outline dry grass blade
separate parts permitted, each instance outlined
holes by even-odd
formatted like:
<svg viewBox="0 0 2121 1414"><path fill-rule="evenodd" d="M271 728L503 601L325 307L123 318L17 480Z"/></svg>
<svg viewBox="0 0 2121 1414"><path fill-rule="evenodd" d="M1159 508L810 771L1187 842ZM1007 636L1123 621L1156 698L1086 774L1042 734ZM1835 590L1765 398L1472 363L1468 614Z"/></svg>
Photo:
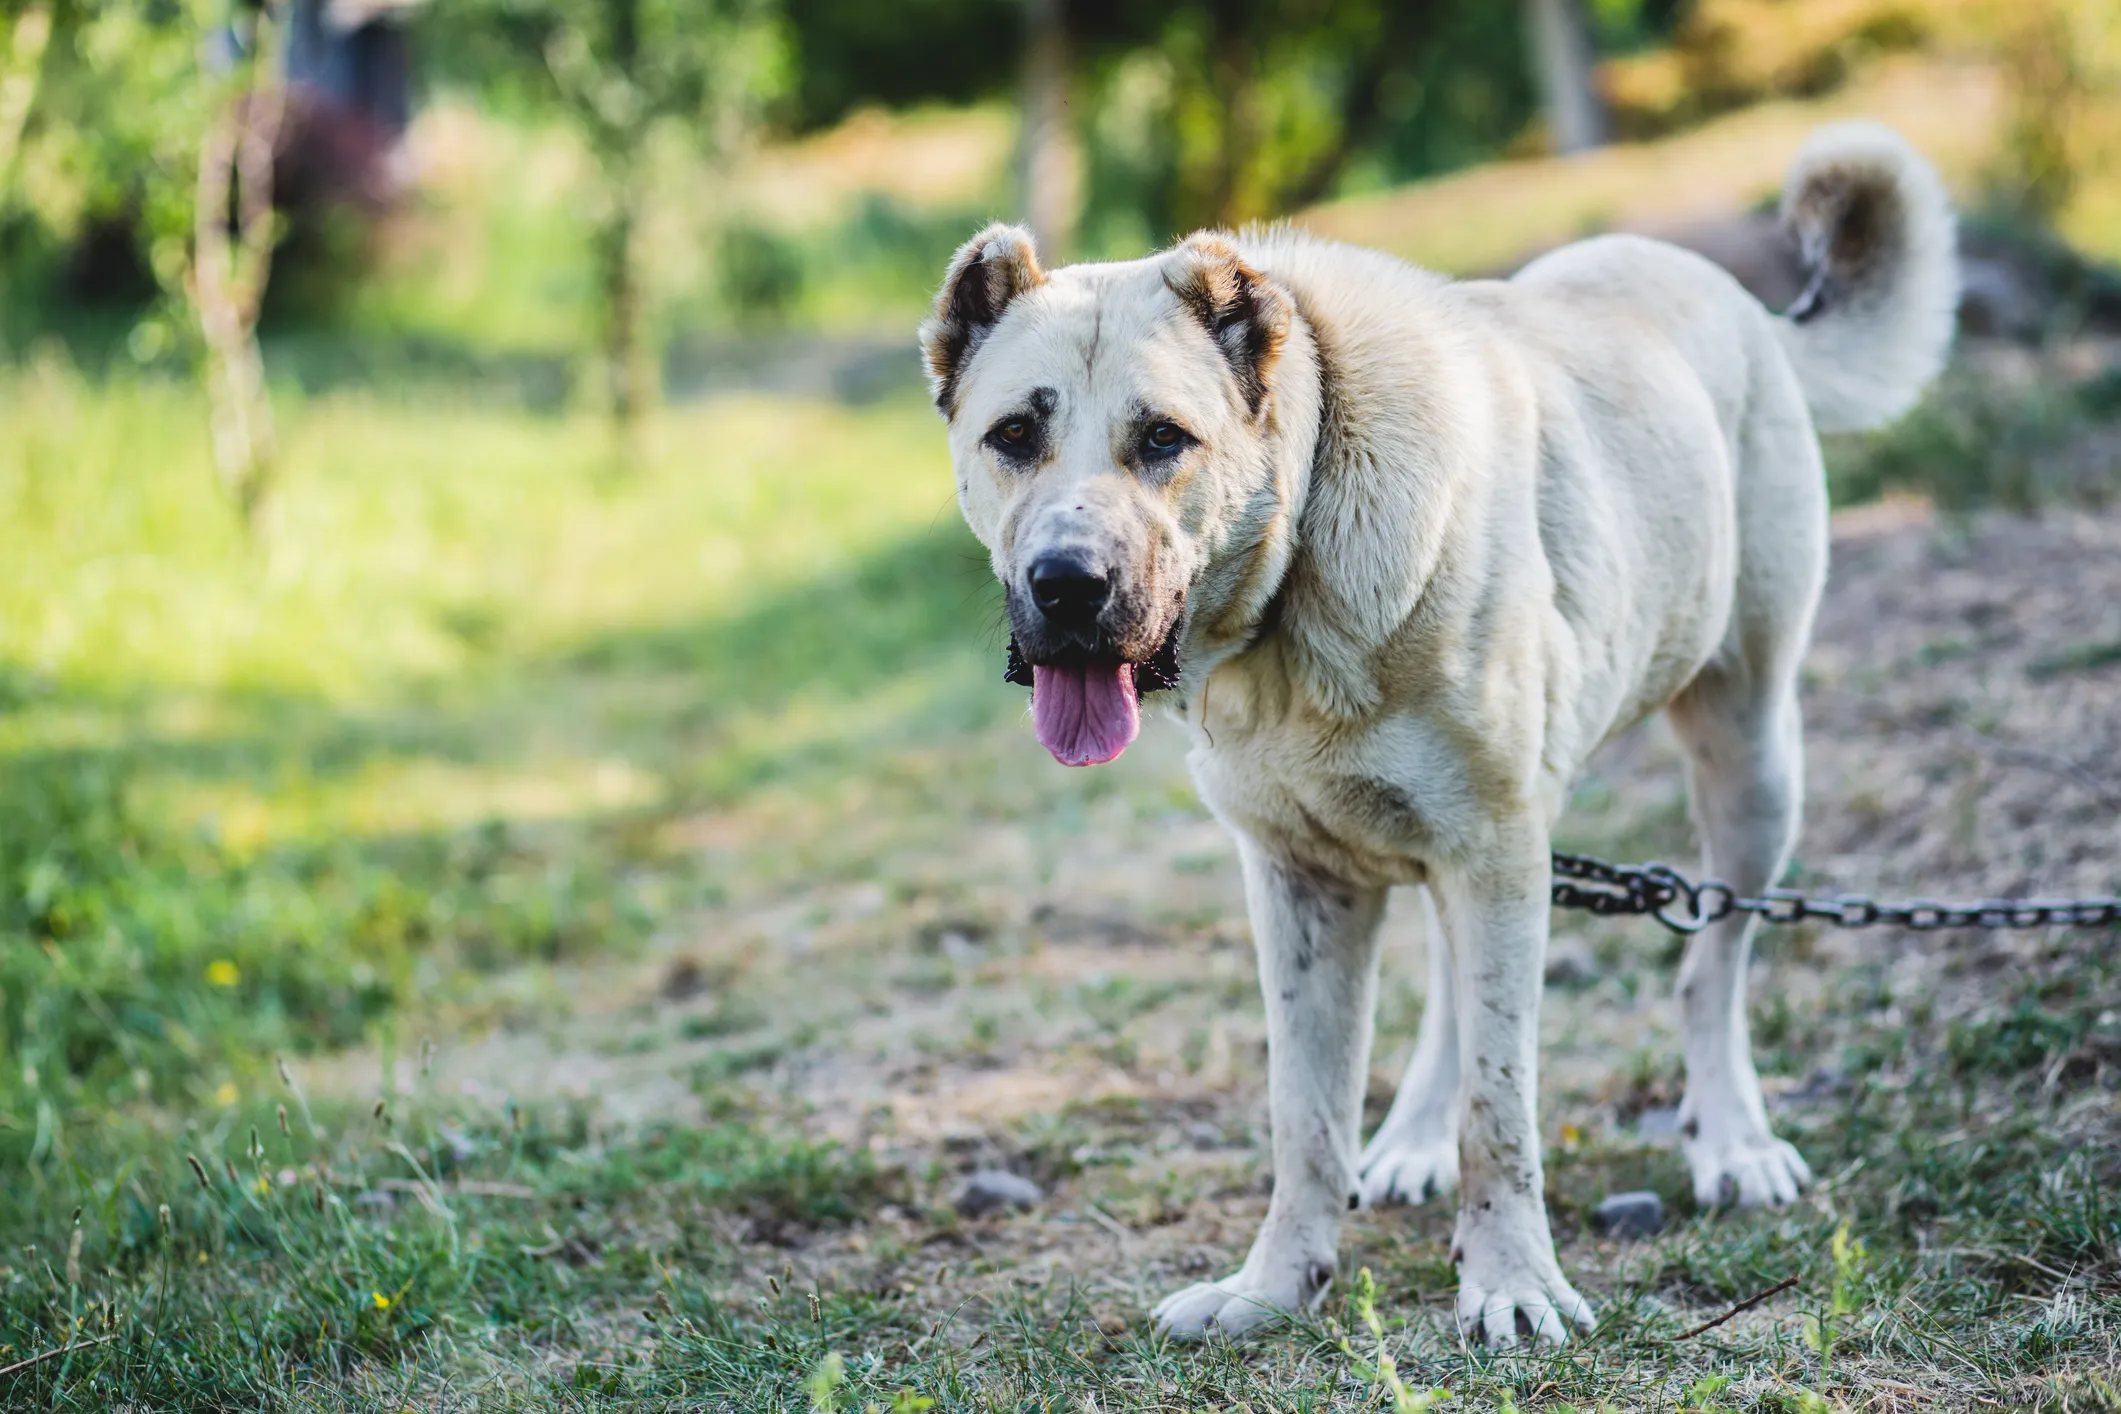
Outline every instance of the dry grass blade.
<svg viewBox="0 0 2121 1414"><path fill-rule="evenodd" d="M1729 1321L1738 1315L1797 1285L1800 1279L1794 1275L1737 1303L1720 1315L1680 1334L1675 1340L1682 1341L1694 1338Z"/></svg>
<svg viewBox="0 0 2121 1414"><path fill-rule="evenodd" d="M90 1340L78 1342L43 1352L0 1368L0 1379L78 1351L106 1344L118 1338L118 1333L114 1332Z"/></svg>

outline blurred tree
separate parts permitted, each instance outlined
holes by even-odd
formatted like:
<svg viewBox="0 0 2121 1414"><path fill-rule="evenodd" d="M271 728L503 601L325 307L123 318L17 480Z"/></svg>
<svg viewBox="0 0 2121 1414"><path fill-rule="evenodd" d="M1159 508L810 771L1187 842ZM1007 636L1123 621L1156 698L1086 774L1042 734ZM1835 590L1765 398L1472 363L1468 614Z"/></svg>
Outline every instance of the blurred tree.
<svg viewBox="0 0 2121 1414"><path fill-rule="evenodd" d="M1361 171L1370 180L1398 180L1490 154L1520 130L1532 111L1521 25L1515 8L1465 0L1166 0L1156 4L1076 0L1068 16L1088 61L1090 128L1090 224L1105 249L1155 242L1196 227L1270 218L1328 197Z"/></svg>
<svg viewBox="0 0 2121 1414"><path fill-rule="evenodd" d="M1046 244L1064 244L1072 226L1092 253L1137 248L1192 228L1272 217L1359 185L1403 180L1489 157L1520 135L1539 109L1525 6L1474 0L895 0L783 0L800 66L789 115L798 129L830 123L862 103L964 102L1021 92L1027 113L1022 210ZM1681 0L1588 0L1601 42L1639 44L1670 26ZM1081 220L1068 208L1073 160L1065 147L1079 138L1087 156ZM1559 0L1584 34L1584 0ZM1577 56L1588 94L1588 41Z"/></svg>
<svg viewBox="0 0 2121 1414"><path fill-rule="evenodd" d="M1049 264L1065 259L1072 241L1080 194L1075 125L1070 114L1071 64L1063 0L1025 0L1019 168L1020 207L1040 253Z"/></svg>
<svg viewBox="0 0 2121 1414"><path fill-rule="evenodd" d="M284 41L283 18L271 3L238 3L228 25L205 31L221 51L220 72L203 75L212 92L198 148L189 259L183 263L180 285L204 341L215 463L252 531L260 529L275 484L277 441L257 330L278 231L273 195L275 157L286 109L286 89L280 60Z"/></svg>
<svg viewBox="0 0 2121 1414"><path fill-rule="evenodd" d="M122 217L146 236L148 262L166 305L137 328L135 348L145 356L160 355L185 333L203 355L217 467L249 527L258 528L273 491L277 444L255 329L279 229L273 211L273 163L285 98L279 63L282 25L272 0L51 0L14 6L10 66L0 81L0 143L17 134L20 177L9 191L38 225L65 241L95 221Z"/></svg>
<svg viewBox="0 0 2121 1414"><path fill-rule="evenodd" d="M726 160L787 81L786 48L774 0L458 0L434 13L438 51L453 52L461 72L557 111L581 134L595 163L599 184L593 216L600 313L599 352L609 409L629 448L643 410L654 397L654 365L648 354L637 236L644 211L647 145L660 129L680 135L713 162Z"/></svg>
<svg viewBox="0 0 2121 1414"><path fill-rule="evenodd" d="M829 126L864 104L900 107L931 103L965 103L1006 94L1018 83L1024 0L781 0L796 62L786 115L798 132Z"/></svg>
<svg viewBox="0 0 2121 1414"><path fill-rule="evenodd" d="M1555 149L1564 154L1586 151L1602 145L1607 139L1607 118L1593 79L1595 54L1581 0L1524 0L1525 24L1543 108Z"/></svg>
<svg viewBox="0 0 2121 1414"><path fill-rule="evenodd" d="M51 36L52 18L50 0L30 0L8 17L6 56L0 62L0 193L11 184L22 135L43 74L44 58Z"/></svg>

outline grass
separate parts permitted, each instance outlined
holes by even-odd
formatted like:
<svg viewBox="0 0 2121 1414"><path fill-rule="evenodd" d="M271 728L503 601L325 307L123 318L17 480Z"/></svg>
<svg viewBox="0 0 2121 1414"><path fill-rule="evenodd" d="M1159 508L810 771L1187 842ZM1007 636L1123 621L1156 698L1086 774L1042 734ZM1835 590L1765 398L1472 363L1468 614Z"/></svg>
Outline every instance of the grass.
<svg viewBox="0 0 2121 1414"><path fill-rule="evenodd" d="M1461 1347L1438 1320L1451 1280L1431 1241L1360 1231L1353 1261L1375 1275L1377 1335L1365 1338L1364 1289L1297 1331L1250 1348L1176 1349L1108 1316L1080 1286L1028 1276L995 1293L971 1290L980 1263L953 1277L950 1245L900 1244L878 1213L896 1205L946 1233L956 1225L922 1174L882 1170L863 1153L805 1139L738 1105L707 1126L651 1126L620 1139L597 1135L579 1111L511 1109L500 1118L422 1087L395 1105L311 1112L292 1088L167 1133L147 1152L93 1140L72 1164L33 1166L0 1202L11 1257L0 1268L0 1358L80 1347L8 1378L9 1407L737 1409L908 1407L906 1391L946 1409L1098 1408L1369 1408L1371 1375L1345 1342L1383 1349L1412 1387L1445 1389L1456 1407L1801 1409L1860 1404L1875 1381L1915 1375L1940 1403L2111 1409L2121 1222L2110 1156L2059 1152L2040 1079L2069 1033L2016 1020L2018 1035L1993 1053L1958 1035L1985 1057L1977 1072L1939 1065L1928 1083L1880 1069L1799 1131L1827 1178L1817 1198L1788 1214L1740 1221L1696 1215L1628 1261L1598 1333L1561 1354L1494 1355ZM851 1224L870 1224L883 1282L746 1267L758 1238L791 1243ZM1688 1341L1669 1295L1681 1290L1717 1307L1796 1276L1807 1337L1740 1324ZM1968 1126L1971 1089L1999 1089L2021 1108L2006 1122ZM1564 1191L1619 1155L1594 1151L1557 1163L1549 1181ZM2076 1033L2121 1047L2110 1017Z"/></svg>
<svg viewBox="0 0 2121 1414"><path fill-rule="evenodd" d="M1788 1213L1738 1218L1695 1212L1676 1155L1621 1128L1568 1121L1550 1154L1550 1206L1573 1268L1595 1268L1604 1324L1562 1354L1468 1350L1448 1330L1447 1204L1355 1223L1341 1289L1376 1293L1253 1347L1170 1348L1140 1323L1207 1213L1236 1213L1216 1263L1256 1209L1265 1125L1215 1100L1096 1088L1100 1074L1248 1077L1256 1016L1226 855L1151 740L1114 772L1055 775L1027 762L993 675L992 590L954 515L928 409L728 400L665 414L641 471L615 480L592 421L350 393L291 408L285 513L269 550L244 545L215 494L191 396L155 382L90 384L50 360L12 380L0 497L25 536L0 569L3 911L0 915L0 1367L7 1408L568 1409L1371 1409L1388 1396L1381 1349L1412 1408L1440 1388L1447 1408L1861 1409L1892 1381L1947 1407L2115 1408L2121 1274L2121 1175L2104 1121L2120 1045L2111 954L2062 948L1978 1012L1925 1015L1877 978L1803 1005L1769 990L1755 1019L1770 1074L1832 1064L1839 1088L1781 1119L1825 1181ZM880 1093L924 1093L923 1075L1010 1075L1031 1043L1063 1084L972 1139L1069 1198L1055 1215L969 1223L950 1207L958 1151L885 1108L828 1111L803 1075L871 1055L868 1026L910 1035ZM1672 797L1591 782L1569 844L1672 856L1686 845ZM1649 1185L1678 1217L1652 1244L1598 1248L1587 1227L1599 1194ZM1056 906L1024 916L981 878L1022 837ZM1613 924L1591 940L1601 961L1654 990L1662 944ZM1697 1320L1794 1275L1776 1311L1682 1341ZM1644 1051L1619 1112L1671 1101L1668 1058ZM527 1066L553 1053L602 1068L589 1090L540 1084ZM621 1118L612 1100L645 1075L676 1078L652 1112ZM1097 901L1133 867L1143 893L1119 918ZM1613 983L1550 1005L1564 1018L1614 1004ZM1069 1263L1032 1256L1060 1222ZM598 990L644 974L656 996Z"/></svg>
<svg viewBox="0 0 2121 1414"><path fill-rule="evenodd" d="M669 812L861 752L874 740L965 725L965 712L935 698L980 649L985 593L915 405L852 415L821 407L723 402L669 418L644 470L613 482L595 422L350 397L313 403L292 420L284 514L268 550L244 545L213 485L199 410L187 393L147 382L95 387L46 362L1 392L17 437L0 459L0 503L19 534L0 574L7 791L0 801L0 867L9 883L0 917L0 1042L17 1060L0 1080L0 1143L32 1134L32 1153L65 1152L65 1131L114 1097L211 1098L273 1052L357 1041L411 989L447 988L456 972L622 951L715 886L651 838ZM806 558L823 546L841 572L820 580ZM891 662L890 692L870 690Z"/></svg>

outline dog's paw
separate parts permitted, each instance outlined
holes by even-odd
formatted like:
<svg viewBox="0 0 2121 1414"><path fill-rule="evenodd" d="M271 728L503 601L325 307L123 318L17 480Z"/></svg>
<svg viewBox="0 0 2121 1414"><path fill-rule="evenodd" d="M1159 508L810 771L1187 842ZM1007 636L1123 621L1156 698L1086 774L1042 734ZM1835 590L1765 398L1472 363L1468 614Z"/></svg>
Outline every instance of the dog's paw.
<svg viewBox="0 0 2121 1414"><path fill-rule="evenodd" d="M1550 1232L1543 1210L1506 1216L1492 1209L1473 1222L1462 1212L1454 1255L1459 1265L1458 1326L1462 1335L1499 1349L1516 1346L1522 1330L1539 1344L1565 1344L1569 1327L1586 1332L1595 1326L1595 1309L1564 1277L1555 1256Z"/></svg>
<svg viewBox="0 0 2121 1414"><path fill-rule="evenodd" d="M1154 1310L1151 1317L1158 1332L1179 1340L1203 1339L1213 1330L1234 1337L1285 1319L1319 1300L1331 1279L1331 1267L1321 1262L1272 1265L1268 1268L1279 1275L1261 1277L1251 1265L1217 1282L1200 1282L1167 1296Z"/></svg>
<svg viewBox="0 0 2121 1414"><path fill-rule="evenodd" d="M1683 1121L1682 1150L1691 1170L1696 1201L1702 1208L1780 1206L1793 1202L1811 1178L1809 1168L1793 1146L1750 1124L1726 1131L1705 1123L1693 1125L1691 1134Z"/></svg>
<svg viewBox="0 0 2121 1414"><path fill-rule="evenodd" d="M1363 1206L1372 1208L1398 1204L1417 1204L1453 1191L1458 1183L1458 1146L1454 1135L1437 1136L1409 1133L1396 1134L1388 1130L1380 1132L1365 1150L1361 1160L1360 1197Z"/></svg>

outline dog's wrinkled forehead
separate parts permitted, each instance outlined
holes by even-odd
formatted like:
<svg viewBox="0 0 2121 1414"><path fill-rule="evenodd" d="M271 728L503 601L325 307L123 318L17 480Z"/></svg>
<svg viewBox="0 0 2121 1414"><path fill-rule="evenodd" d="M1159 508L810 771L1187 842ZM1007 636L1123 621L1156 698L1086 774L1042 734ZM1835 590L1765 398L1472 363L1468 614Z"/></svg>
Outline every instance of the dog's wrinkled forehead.
<svg viewBox="0 0 2121 1414"><path fill-rule="evenodd" d="M1056 272L1040 286L1013 301L966 361L957 381L958 418L978 427L1019 407L1040 390L1047 391L1060 429L1152 409L1207 420L1231 409L1232 383L1207 332L1167 286L1155 261L1120 265L1073 267Z"/></svg>
<svg viewBox="0 0 2121 1414"><path fill-rule="evenodd" d="M1292 301L1246 261L1229 237L1199 233L1169 251L1135 262L1077 266L1049 273L1040 266L1030 235L1019 227L995 225L973 237L954 256L920 338L937 406L961 431L1048 388L1058 409L1132 408L1200 419L1207 431L1225 418L1258 419L1293 315Z"/></svg>

